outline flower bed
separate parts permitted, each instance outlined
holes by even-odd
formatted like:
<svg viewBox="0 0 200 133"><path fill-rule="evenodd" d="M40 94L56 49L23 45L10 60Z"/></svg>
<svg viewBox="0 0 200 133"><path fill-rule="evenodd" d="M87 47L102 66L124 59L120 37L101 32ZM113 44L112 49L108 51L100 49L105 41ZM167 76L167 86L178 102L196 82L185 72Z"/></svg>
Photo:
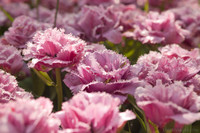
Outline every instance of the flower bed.
<svg viewBox="0 0 200 133"><path fill-rule="evenodd" d="M0 7L0 91L0 133L134 133L196 133L200 132L200 22L200 5L198 0L0 0Z"/></svg>

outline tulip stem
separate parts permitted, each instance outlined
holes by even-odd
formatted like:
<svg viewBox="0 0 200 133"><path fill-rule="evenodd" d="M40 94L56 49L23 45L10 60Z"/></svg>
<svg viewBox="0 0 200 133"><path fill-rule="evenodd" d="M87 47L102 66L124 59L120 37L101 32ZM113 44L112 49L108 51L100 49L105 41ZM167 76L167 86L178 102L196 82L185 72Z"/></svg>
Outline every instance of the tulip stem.
<svg viewBox="0 0 200 133"><path fill-rule="evenodd" d="M144 7L144 11L147 12L149 12L149 0L146 0Z"/></svg>
<svg viewBox="0 0 200 133"><path fill-rule="evenodd" d="M55 18L54 19L54 23L53 27L56 27L57 21L57 17L59 6L59 0L57 0L56 9Z"/></svg>
<svg viewBox="0 0 200 133"><path fill-rule="evenodd" d="M63 94L62 85L61 76L61 72L60 68L56 68L55 70L56 74L56 88L57 96L57 100L58 106L57 104L58 110L61 110L61 107L63 99Z"/></svg>
<svg viewBox="0 0 200 133"><path fill-rule="evenodd" d="M37 0L36 3L36 8L37 20L39 20L39 8L40 0Z"/></svg>

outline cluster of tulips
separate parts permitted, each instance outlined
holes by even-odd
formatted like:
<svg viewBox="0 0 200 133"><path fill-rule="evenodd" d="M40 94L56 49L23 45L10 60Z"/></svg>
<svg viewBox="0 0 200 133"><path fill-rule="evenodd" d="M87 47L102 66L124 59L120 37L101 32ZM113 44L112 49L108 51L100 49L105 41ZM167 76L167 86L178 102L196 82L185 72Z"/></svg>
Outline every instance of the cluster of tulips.
<svg viewBox="0 0 200 133"><path fill-rule="evenodd" d="M0 0L0 133L194 133L200 132L200 18L200 5L198 0Z"/></svg>

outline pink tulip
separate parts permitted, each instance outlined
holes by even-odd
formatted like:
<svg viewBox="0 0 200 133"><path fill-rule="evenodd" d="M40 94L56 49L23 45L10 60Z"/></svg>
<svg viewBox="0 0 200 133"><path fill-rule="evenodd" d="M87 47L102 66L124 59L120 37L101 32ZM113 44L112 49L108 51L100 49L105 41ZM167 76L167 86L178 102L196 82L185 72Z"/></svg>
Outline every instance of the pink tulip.
<svg viewBox="0 0 200 133"><path fill-rule="evenodd" d="M56 113L56 115L61 121L61 125L63 129L63 132L70 133L89 133L93 132L104 133L116 133L117 129L125 123L126 121L131 120L136 118L136 117L132 112L127 110L124 112L119 112L118 105L119 107L120 101L118 98L114 98L110 95L105 93L90 93L82 92L76 95L68 102L63 103L62 110Z"/></svg>

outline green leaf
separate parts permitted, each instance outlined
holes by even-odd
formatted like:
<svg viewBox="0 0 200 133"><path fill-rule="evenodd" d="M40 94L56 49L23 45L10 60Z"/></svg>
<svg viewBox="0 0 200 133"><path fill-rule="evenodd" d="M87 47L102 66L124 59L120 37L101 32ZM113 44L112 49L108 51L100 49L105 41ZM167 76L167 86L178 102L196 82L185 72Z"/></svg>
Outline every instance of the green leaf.
<svg viewBox="0 0 200 133"><path fill-rule="evenodd" d="M32 70L37 74L37 75L46 85L51 86L55 86L55 83L54 83L46 72L38 71L35 69Z"/></svg>
<svg viewBox="0 0 200 133"><path fill-rule="evenodd" d="M174 121L171 121L167 123L164 128L164 132L167 133L172 133L175 123Z"/></svg>
<svg viewBox="0 0 200 133"><path fill-rule="evenodd" d="M130 57L134 54L135 50L136 49L133 49L123 55L127 56L125 57Z"/></svg>
<svg viewBox="0 0 200 133"><path fill-rule="evenodd" d="M131 132L123 130L118 133L131 133Z"/></svg>
<svg viewBox="0 0 200 133"><path fill-rule="evenodd" d="M132 95L128 95L128 101L132 104L133 108L133 110L135 114L140 122L140 123L143 127L144 129L147 133L151 133L151 130L147 121L146 118L144 111L137 106L135 100L135 99ZM140 117L141 116L143 117Z"/></svg>
<svg viewBox="0 0 200 133"><path fill-rule="evenodd" d="M159 133L159 130L157 125L150 120L149 121L150 125L154 128L155 133Z"/></svg>
<svg viewBox="0 0 200 133"><path fill-rule="evenodd" d="M192 124L192 133L200 133L200 120L195 122Z"/></svg>
<svg viewBox="0 0 200 133"><path fill-rule="evenodd" d="M130 122L128 122L128 125L129 133L131 133Z"/></svg>
<svg viewBox="0 0 200 133"><path fill-rule="evenodd" d="M135 100L135 99L132 95L128 95L128 100L132 105L135 109L141 113L143 113L143 111L138 107L137 106Z"/></svg>
<svg viewBox="0 0 200 133"><path fill-rule="evenodd" d="M8 30L8 27L6 26L0 26L0 35L1 37L4 33L4 32Z"/></svg>
<svg viewBox="0 0 200 133"><path fill-rule="evenodd" d="M1 6L0 5L0 9L8 19L12 22L14 21L13 17Z"/></svg>
<svg viewBox="0 0 200 133"><path fill-rule="evenodd" d="M39 78L38 77L34 72L32 72L31 77L26 78L18 82L19 86L27 91L32 93L34 96L34 97L38 97L42 95L43 95L45 89L45 85L43 81Z"/></svg>
<svg viewBox="0 0 200 133"><path fill-rule="evenodd" d="M200 44L198 44L198 48L200 48Z"/></svg>
<svg viewBox="0 0 200 133"><path fill-rule="evenodd" d="M185 125L182 131L182 133L192 133L192 125Z"/></svg>
<svg viewBox="0 0 200 133"><path fill-rule="evenodd" d="M146 130L146 126L144 120L138 115L136 111L134 111L135 114L140 123L144 129L145 130Z"/></svg>
<svg viewBox="0 0 200 133"><path fill-rule="evenodd" d="M37 0L36 3L36 7L38 7L40 3L40 0Z"/></svg>
<svg viewBox="0 0 200 133"><path fill-rule="evenodd" d="M31 92L33 87L33 82L31 77L28 77L18 82L18 85L25 90L29 92Z"/></svg>
<svg viewBox="0 0 200 133"><path fill-rule="evenodd" d="M32 88L33 94L37 97L42 96L44 92L45 88L45 84L39 77L38 79L37 73L36 75L33 71L32 73L33 87Z"/></svg>

